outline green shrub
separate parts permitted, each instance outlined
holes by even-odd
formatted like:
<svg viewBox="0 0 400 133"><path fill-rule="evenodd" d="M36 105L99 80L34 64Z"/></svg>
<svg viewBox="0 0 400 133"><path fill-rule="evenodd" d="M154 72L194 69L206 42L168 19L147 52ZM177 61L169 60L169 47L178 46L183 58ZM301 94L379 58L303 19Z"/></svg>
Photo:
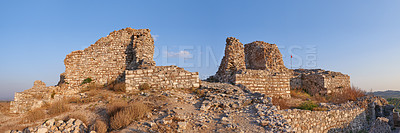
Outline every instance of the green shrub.
<svg viewBox="0 0 400 133"><path fill-rule="evenodd" d="M91 78L88 78L84 79L82 83L81 84L81 85L89 83L93 81Z"/></svg>
<svg viewBox="0 0 400 133"><path fill-rule="evenodd" d="M139 90L149 90L150 89L150 85L147 83L143 83L145 84L142 84L139 86Z"/></svg>
<svg viewBox="0 0 400 133"><path fill-rule="evenodd" d="M311 101L307 101L302 103L301 103L298 108L298 109L307 110L312 110L317 107L319 106L315 103Z"/></svg>

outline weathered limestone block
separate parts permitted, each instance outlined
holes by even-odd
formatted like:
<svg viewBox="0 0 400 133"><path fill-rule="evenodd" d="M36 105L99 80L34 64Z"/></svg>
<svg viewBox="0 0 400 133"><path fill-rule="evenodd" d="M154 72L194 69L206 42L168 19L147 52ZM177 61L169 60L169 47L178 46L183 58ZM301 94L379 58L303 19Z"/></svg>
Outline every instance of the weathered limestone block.
<svg viewBox="0 0 400 133"><path fill-rule="evenodd" d="M222 60L218 70L216 74L216 78L222 82L232 82L232 75L239 71L244 70L246 69L245 62L245 57L243 44L238 41L240 40L233 37L230 37L226 39L226 41L225 54Z"/></svg>
<svg viewBox="0 0 400 133"><path fill-rule="evenodd" d="M91 78L95 82L99 84L104 84L118 80L123 80L125 70L132 70L138 68L150 66L155 66L155 62L153 61L154 47L154 42L149 29L138 29L126 28L121 30L112 32L106 37L101 38L94 44L83 50L75 51L67 55L64 61L66 67L65 71L61 76L59 85L64 84L71 88L79 86L85 78Z"/></svg>
<svg viewBox="0 0 400 133"><path fill-rule="evenodd" d="M264 70L276 72L287 72L288 70L284 65L283 58L282 60L282 55L279 50L276 44L271 44L261 41L256 41L245 45L244 51L245 53L246 67L247 69Z"/></svg>
<svg viewBox="0 0 400 133"><path fill-rule="evenodd" d="M132 70L128 70L124 73L126 73L126 77L125 81L127 89L126 89L128 92L135 91L139 90L139 86L144 84L148 84L151 88L155 89L172 88L196 88L200 87L200 80L198 76L198 72L189 72L183 69L176 66L151 66L153 67L149 67L142 69Z"/></svg>

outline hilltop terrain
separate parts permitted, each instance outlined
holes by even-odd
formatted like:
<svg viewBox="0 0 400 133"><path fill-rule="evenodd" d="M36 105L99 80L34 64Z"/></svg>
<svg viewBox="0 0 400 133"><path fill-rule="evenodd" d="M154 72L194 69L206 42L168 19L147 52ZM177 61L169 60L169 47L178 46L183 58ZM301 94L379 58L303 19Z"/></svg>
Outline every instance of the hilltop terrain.
<svg viewBox="0 0 400 133"><path fill-rule="evenodd" d="M237 39L229 36L226 40L224 57L216 74L201 82L198 72L190 72L177 66L156 66L153 56L154 52L154 42L149 29L139 29L125 28L111 33L107 36L100 39L86 49L75 51L67 55L64 62L66 68L64 73L60 74L60 82L55 86L48 86L40 80L35 81L33 87L22 92L17 92L13 101L0 103L0 130L8 133L21 132L36 132L40 133L55 132L93 133L116 132L368 132L389 132L399 124L399 114L393 112L394 106L389 104L385 99L369 95L360 89L350 86L350 76L339 72L328 71L320 69L289 69L284 66L281 54L276 44L272 44L261 41L255 41L244 45Z"/></svg>

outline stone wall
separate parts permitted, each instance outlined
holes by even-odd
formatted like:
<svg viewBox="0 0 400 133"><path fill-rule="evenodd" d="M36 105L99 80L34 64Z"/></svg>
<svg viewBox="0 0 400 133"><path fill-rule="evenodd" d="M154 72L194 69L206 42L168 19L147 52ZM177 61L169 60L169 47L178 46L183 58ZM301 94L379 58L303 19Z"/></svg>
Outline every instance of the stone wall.
<svg viewBox="0 0 400 133"><path fill-rule="evenodd" d="M263 70L247 70L240 73L236 74L235 73L234 84L238 84L243 85L255 92L258 92L266 94L268 96L279 96L285 98L289 98L290 96L290 75L284 74L286 73L278 74L271 74Z"/></svg>
<svg viewBox="0 0 400 133"><path fill-rule="evenodd" d="M307 92L311 94L327 94L335 92L341 92L342 89L351 87L350 84L350 76L343 74L339 72L327 71L319 69L295 69L293 73L293 77L291 79L291 89L306 89Z"/></svg>
<svg viewBox="0 0 400 133"><path fill-rule="evenodd" d="M256 41L245 45L241 44L238 39L229 36L226 40L225 54L221 62L219 69L215 75L216 79L221 82L231 83L237 85L242 85L253 91L257 92L264 93L269 96L272 96L288 98L290 97L290 71L284 65L281 54L278 48L275 44L271 44L260 41Z"/></svg>
<svg viewBox="0 0 400 133"><path fill-rule="evenodd" d="M75 51L67 55L64 61L65 67L65 72L61 74L61 79L59 84L68 84L68 88L77 88L86 78L90 78L98 84L106 84L118 80L124 80L124 70L131 70L145 66L155 66L155 62L153 60L154 46L154 42L151 36L149 29L137 29L127 28L121 30L112 32L106 37L101 38L94 44L83 50Z"/></svg>
<svg viewBox="0 0 400 133"><path fill-rule="evenodd" d="M53 99L59 98L59 95L56 95L56 90L59 90L60 87L51 86L47 87L45 83L39 80L38 80L34 82L34 86L30 89L26 90L22 92L16 92L14 97L14 101L11 101L10 106L10 113L24 113L33 109L38 108L45 104L45 103L49 103Z"/></svg>
<svg viewBox="0 0 400 133"><path fill-rule="evenodd" d="M295 131L300 133L305 132L303 133L314 132L356 132L362 130L366 126L367 122L366 117L365 110L361 108L350 108L348 109L341 109L325 111L314 111L294 109L283 110L279 110L279 112L289 123Z"/></svg>
<svg viewBox="0 0 400 133"><path fill-rule="evenodd" d="M176 66L152 66L154 67L149 67L145 69L129 70L126 71L126 77L125 81L127 89L127 91L133 91L138 90L140 85L142 85L146 83L150 85L152 89L153 88L189 88L196 88L200 87L200 80L198 74L198 72L189 72L183 69Z"/></svg>

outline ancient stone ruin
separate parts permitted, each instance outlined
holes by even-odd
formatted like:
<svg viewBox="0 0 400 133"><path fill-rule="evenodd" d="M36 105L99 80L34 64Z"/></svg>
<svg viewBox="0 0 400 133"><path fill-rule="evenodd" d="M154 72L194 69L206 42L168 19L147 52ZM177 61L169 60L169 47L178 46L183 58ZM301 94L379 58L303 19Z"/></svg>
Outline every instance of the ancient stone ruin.
<svg viewBox="0 0 400 133"><path fill-rule="evenodd" d="M69 89L76 89L81 85L83 80L87 78L90 78L98 84L105 84L113 82L116 80L124 81L124 74L125 70L132 70L149 66L155 66L155 62L153 61L154 47L154 42L149 29L137 29L127 28L121 30L112 32L106 37L101 38L94 44L83 50L75 51L67 55L64 61L66 67L65 72L61 74L61 79L59 84L66 84Z"/></svg>
<svg viewBox="0 0 400 133"><path fill-rule="evenodd" d="M40 81L36 81L33 88L22 92L17 92L14 99L11 103L10 112L15 113L22 113L40 107L45 103L49 103L66 97L70 97L78 94L85 85L83 82L86 78L92 80L91 83L103 86L110 84L121 82L125 82L126 90L129 92L136 91L140 85L147 83L150 87L155 89L164 88L195 88L200 86L200 81L197 72L193 73L175 66L155 66L155 61L153 60L154 48L154 42L149 29L138 29L126 28L111 33L106 37L101 38L94 44L83 50L75 51L67 55L64 61L66 67L65 72L61 74L59 82L57 86L46 87L44 83Z"/></svg>
<svg viewBox="0 0 400 133"><path fill-rule="evenodd" d="M288 98L290 97L290 71L284 66L281 53L276 45L267 43L261 41L257 41L247 44L243 47L243 43L240 43L238 39L232 37L226 38L226 43L225 54L221 62L219 69L215 75L215 78L221 82L225 82L243 86L247 87L251 90L257 92L264 93L270 96L276 96Z"/></svg>
<svg viewBox="0 0 400 133"><path fill-rule="evenodd" d="M329 94L335 92L341 93L344 88L348 88L351 87L350 84L350 76L337 72L327 71L319 69L295 69L294 72L293 77L290 84L292 89L304 89L309 93L314 95L315 94L323 94L321 95Z"/></svg>

